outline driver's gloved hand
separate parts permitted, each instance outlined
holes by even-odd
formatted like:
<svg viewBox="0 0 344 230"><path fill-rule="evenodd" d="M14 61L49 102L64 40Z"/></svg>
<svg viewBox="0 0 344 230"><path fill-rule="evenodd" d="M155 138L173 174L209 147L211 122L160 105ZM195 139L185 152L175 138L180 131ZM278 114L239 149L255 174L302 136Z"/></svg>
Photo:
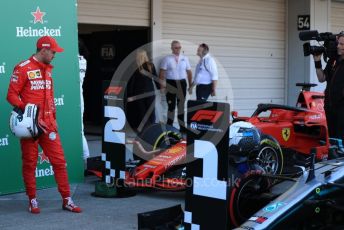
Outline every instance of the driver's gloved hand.
<svg viewBox="0 0 344 230"><path fill-rule="evenodd" d="M13 111L20 115L24 114L23 113L23 111L18 107L16 105L13 109Z"/></svg>

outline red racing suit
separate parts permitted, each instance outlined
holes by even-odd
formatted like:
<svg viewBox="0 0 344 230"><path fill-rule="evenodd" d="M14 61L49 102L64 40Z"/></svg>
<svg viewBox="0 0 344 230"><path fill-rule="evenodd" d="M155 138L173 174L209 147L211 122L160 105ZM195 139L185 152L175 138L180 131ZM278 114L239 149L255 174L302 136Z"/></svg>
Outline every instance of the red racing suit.
<svg viewBox="0 0 344 230"><path fill-rule="evenodd" d="M44 153L49 159L54 171L55 179L57 183L59 192L63 198L71 196L66 167L66 163L59 135L57 131L56 116L56 110L54 102L52 71L53 67L52 65L39 62L33 55L27 60L22 62L15 66L13 73L10 80L7 97L8 102L12 105L20 108L24 111L26 104L31 103L36 104L39 109L38 121L45 128L45 132L36 139L31 138L20 140L22 153L22 170L24 182L26 189L26 194L31 198L36 197L36 183L35 172L37 164L38 154L38 143L42 148Z"/></svg>

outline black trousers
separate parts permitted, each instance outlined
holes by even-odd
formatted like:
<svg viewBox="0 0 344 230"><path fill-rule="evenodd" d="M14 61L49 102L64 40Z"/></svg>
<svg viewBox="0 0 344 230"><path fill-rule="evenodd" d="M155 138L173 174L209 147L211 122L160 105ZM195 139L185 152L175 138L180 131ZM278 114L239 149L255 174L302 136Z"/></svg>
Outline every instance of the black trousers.
<svg viewBox="0 0 344 230"><path fill-rule="evenodd" d="M333 138L338 138L343 140L344 142L344 105L338 105L340 106L330 107L325 107L326 116L329 133L329 136Z"/></svg>
<svg viewBox="0 0 344 230"><path fill-rule="evenodd" d="M167 103L168 105L167 122L168 125L173 125L176 107L177 106L178 111L177 115L178 119L178 122L180 126L180 130L183 131L185 130L185 114L184 107L185 103L186 93L187 84L185 79L181 80L168 80L167 78L166 83L166 90L167 88L166 97Z"/></svg>
<svg viewBox="0 0 344 230"><path fill-rule="evenodd" d="M212 92L212 84L200 84L196 86L196 96L197 100L201 100L206 101L209 97Z"/></svg>
<svg viewBox="0 0 344 230"><path fill-rule="evenodd" d="M143 98L136 101L136 105L135 112L138 123L137 124L138 131L140 132L145 128L155 123L155 96L151 96L149 97Z"/></svg>

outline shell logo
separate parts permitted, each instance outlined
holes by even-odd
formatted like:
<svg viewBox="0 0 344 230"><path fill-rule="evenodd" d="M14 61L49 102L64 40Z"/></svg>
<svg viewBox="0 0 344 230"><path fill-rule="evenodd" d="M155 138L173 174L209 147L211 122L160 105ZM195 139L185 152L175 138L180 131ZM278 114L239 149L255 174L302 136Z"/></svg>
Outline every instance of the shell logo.
<svg viewBox="0 0 344 230"><path fill-rule="evenodd" d="M168 150L168 153L174 154L179 153L184 150L184 148L179 146L180 147L174 147Z"/></svg>
<svg viewBox="0 0 344 230"><path fill-rule="evenodd" d="M32 79L34 79L36 75L34 72L30 72L29 74L29 78Z"/></svg>

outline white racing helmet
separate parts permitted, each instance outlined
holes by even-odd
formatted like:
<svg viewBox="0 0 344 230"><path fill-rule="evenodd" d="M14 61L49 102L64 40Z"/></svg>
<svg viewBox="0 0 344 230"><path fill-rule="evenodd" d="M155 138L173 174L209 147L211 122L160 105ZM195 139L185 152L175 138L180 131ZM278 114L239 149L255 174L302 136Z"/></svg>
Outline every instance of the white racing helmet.
<svg viewBox="0 0 344 230"><path fill-rule="evenodd" d="M38 109L37 105L33 104L26 104L24 114L19 108L15 107L11 113L10 120L10 128L12 132L16 137L23 138L31 138L39 136L41 134L41 130L39 126L38 125Z"/></svg>
<svg viewBox="0 0 344 230"><path fill-rule="evenodd" d="M232 154L241 154L245 155L255 149L259 147L260 141L260 133L258 129L252 124L248 122L241 121L231 124L230 128L229 149Z"/></svg>

